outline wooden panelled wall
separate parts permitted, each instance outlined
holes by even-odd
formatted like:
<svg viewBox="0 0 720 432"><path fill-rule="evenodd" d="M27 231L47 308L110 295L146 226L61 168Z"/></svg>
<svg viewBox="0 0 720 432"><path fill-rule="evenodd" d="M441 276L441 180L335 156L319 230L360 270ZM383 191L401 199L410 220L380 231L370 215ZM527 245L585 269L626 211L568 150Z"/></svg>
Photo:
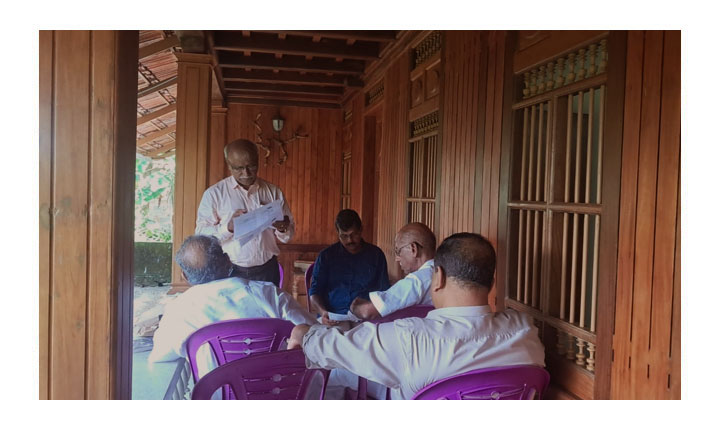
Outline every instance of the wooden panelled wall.
<svg viewBox="0 0 720 432"><path fill-rule="evenodd" d="M94 31L41 31L39 37L40 177L39 186L39 276L39 373L39 399L98 399L129 398L131 351L133 269L132 265L134 177L137 80L138 32Z"/></svg>
<svg viewBox="0 0 720 432"><path fill-rule="evenodd" d="M610 398L680 398L680 226L679 207L680 53L678 32L630 32L627 50L622 179L606 179L616 181L621 195L614 347ZM505 79L511 67L522 69L559 53L535 50L536 58L523 57L524 65L512 65L508 47L516 36L515 31L470 32L444 32L440 154L437 241L455 232L467 230L483 233L495 245L504 240L504 233L498 233L498 203L500 194L507 194L507 185L500 184L501 144L508 134L503 117L512 83ZM378 147L378 185L376 241L388 258L391 276L399 277L399 270L393 263L392 246L395 233L406 221L407 161L409 78L409 55L403 51L384 71L385 90L382 119L382 135ZM588 32L544 32L534 39L560 40L566 45L578 44L588 38ZM499 293L497 308L502 310L504 293Z"/></svg>
<svg viewBox="0 0 720 432"><path fill-rule="evenodd" d="M378 162L379 166L377 213L378 212L376 231L378 247L382 249L388 261L388 270L391 281L402 278L401 269L394 259L394 235L407 221L407 212L405 204L408 180L408 144L409 128L408 121L409 99L409 82L410 60L409 55L405 53L389 66L384 75L383 120L382 135L380 141Z"/></svg>
<svg viewBox="0 0 720 432"><path fill-rule="evenodd" d="M267 143L276 135L271 126L271 119L278 114L286 121L281 134L282 139L290 138L295 131L310 137L293 141L287 144L288 159L282 165L278 165L278 159L281 153L278 147L273 143L270 157L265 165L264 151L260 148L259 177L279 186L285 195L296 222L296 233L292 240L293 244L330 244L337 241L337 234L334 228L334 220L340 208L342 129L342 110L295 107L280 107L245 104L229 104L227 116L227 142L240 138L257 141L255 121L257 115L262 114L259 121L263 136L263 143ZM213 146L219 144L212 137Z"/></svg>
<svg viewBox="0 0 720 432"><path fill-rule="evenodd" d="M611 391L613 399L680 399L680 105L680 31L633 31L628 34L621 191L614 343L614 359Z"/></svg>

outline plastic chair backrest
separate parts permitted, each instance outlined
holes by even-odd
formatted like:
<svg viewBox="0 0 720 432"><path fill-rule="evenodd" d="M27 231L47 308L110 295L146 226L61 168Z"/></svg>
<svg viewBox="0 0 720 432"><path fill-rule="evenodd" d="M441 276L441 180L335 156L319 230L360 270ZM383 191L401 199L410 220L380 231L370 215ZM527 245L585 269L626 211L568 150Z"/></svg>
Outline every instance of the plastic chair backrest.
<svg viewBox="0 0 720 432"><path fill-rule="evenodd" d="M311 304L309 292L311 284L313 271L315 263L313 262L307 269L305 273L305 280L306 292L307 306L308 312L312 313L312 306Z"/></svg>
<svg viewBox="0 0 720 432"><path fill-rule="evenodd" d="M187 339L187 354L194 380L198 383L197 355L198 349L207 342L210 346L218 366L223 365L231 361L262 353L277 351L283 341L289 338L294 325L292 322L274 318L249 318L216 322L197 330Z"/></svg>
<svg viewBox="0 0 720 432"><path fill-rule="evenodd" d="M539 399L547 387L550 379L549 374L544 368L534 365L516 365L511 366L480 369L439 380L425 387L416 393L412 399L425 400L436 400L440 399L453 400L522 400Z"/></svg>
<svg viewBox="0 0 720 432"><path fill-rule="evenodd" d="M319 400L324 397L327 375L320 369L305 369L305 357L302 350L295 349L255 355L230 362L211 371L196 383L192 392L192 399L210 399L215 391L221 387L228 385L232 390L229 396L223 399L231 399L234 394L238 399L271 400L305 399L315 380L319 378L321 385Z"/></svg>
<svg viewBox="0 0 720 432"><path fill-rule="evenodd" d="M278 259L279 275L279 283L278 288L283 289L284 273L284 271L282 265Z"/></svg>

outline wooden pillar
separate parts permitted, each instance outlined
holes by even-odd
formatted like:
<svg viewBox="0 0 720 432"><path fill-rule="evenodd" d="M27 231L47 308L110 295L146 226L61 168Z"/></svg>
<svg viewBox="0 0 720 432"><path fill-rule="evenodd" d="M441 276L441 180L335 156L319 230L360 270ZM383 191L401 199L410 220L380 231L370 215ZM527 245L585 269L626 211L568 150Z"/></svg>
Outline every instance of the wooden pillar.
<svg viewBox="0 0 720 432"><path fill-rule="evenodd" d="M227 176L225 173L224 147L227 143L227 108L219 106L212 106L211 115L210 147L209 150L209 166L208 185L212 185L218 182Z"/></svg>
<svg viewBox="0 0 720 432"><path fill-rule="evenodd" d="M39 35L39 141L40 190L39 265L39 342L40 399L128 399L130 395L132 353L133 231L134 169L137 89L138 31L41 31Z"/></svg>
<svg viewBox="0 0 720 432"><path fill-rule="evenodd" d="M186 237L194 233L198 205L208 185L208 171L211 103L212 55L180 53L177 55L178 75L176 147L176 173L173 236L173 257ZM172 285L185 285L182 280L180 269L173 260Z"/></svg>

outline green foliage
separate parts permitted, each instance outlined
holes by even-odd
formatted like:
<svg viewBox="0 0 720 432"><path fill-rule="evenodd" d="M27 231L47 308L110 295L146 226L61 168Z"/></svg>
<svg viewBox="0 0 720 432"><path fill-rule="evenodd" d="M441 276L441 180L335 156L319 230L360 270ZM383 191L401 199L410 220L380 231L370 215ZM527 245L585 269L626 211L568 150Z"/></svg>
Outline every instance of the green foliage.
<svg viewBox="0 0 720 432"><path fill-rule="evenodd" d="M159 159L153 159L137 154L136 159L135 192L135 242L172 242L172 235L173 204L175 171L175 156Z"/></svg>

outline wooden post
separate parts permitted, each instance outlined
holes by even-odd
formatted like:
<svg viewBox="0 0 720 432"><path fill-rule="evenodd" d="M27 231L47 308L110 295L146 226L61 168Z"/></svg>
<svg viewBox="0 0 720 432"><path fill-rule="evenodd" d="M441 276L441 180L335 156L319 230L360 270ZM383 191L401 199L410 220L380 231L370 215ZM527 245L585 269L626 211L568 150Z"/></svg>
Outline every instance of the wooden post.
<svg viewBox="0 0 720 432"><path fill-rule="evenodd" d="M130 399L132 351L133 239L133 218L138 40L138 31L41 31L39 37L40 71L40 174L40 287L39 372L40 399Z"/></svg>
<svg viewBox="0 0 720 432"><path fill-rule="evenodd" d="M211 98L212 55L177 53L178 77L176 148L176 171L173 234L173 255L177 252L184 239L195 232L197 211L202 195L209 185L208 176ZM182 281L180 268L173 261L172 286L187 285Z"/></svg>

